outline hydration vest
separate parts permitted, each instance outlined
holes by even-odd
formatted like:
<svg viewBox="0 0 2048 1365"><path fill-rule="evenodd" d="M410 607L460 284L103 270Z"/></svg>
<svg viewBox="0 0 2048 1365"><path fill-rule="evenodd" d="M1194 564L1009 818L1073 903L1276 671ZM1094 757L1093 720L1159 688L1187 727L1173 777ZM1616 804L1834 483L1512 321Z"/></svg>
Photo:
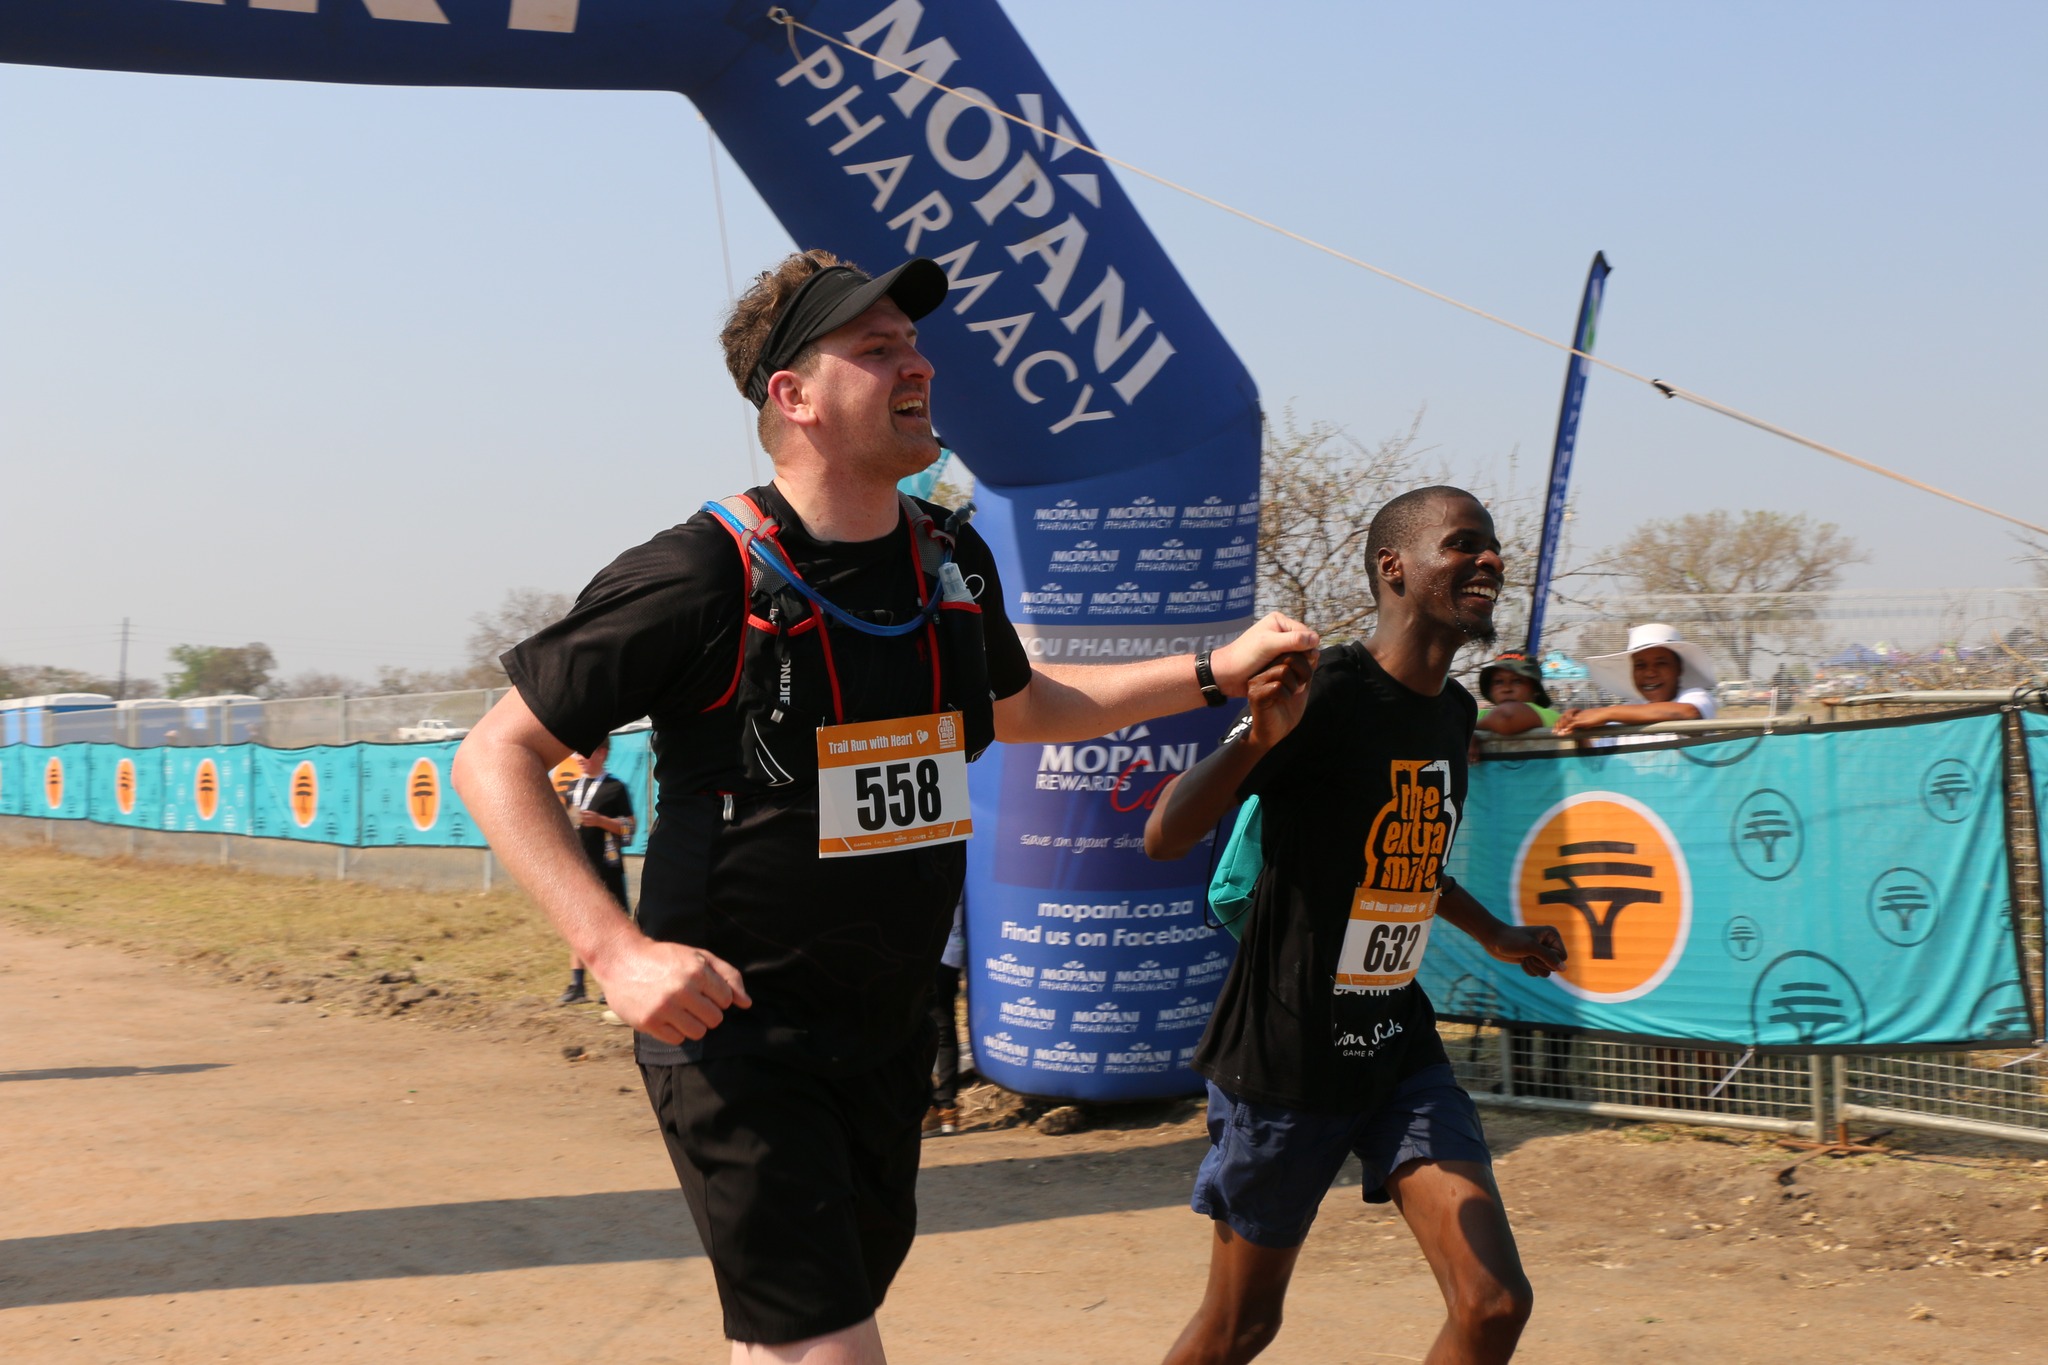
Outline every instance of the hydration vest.
<svg viewBox="0 0 2048 1365"><path fill-rule="evenodd" d="M899 492L911 545L906 547L917 581L920 612L911 622L878 624L832 604L805 583L779 541L780 525L747 495L737 495L704 505L734 539L745 570L744 620L734 682L706 711L733 705L739 709L742 770L750 789L773 791L814 790L817 778L817 729L853 719L890 719L894 717L848 717L826 622L830 618L851 629L877 635L923 639L931 667L930 710L962 712L968 759L977 758L994 739L993 699L988 686L980 609L952 561L954 533L972 507L952 515L943 531L915 501Z"/></svg>

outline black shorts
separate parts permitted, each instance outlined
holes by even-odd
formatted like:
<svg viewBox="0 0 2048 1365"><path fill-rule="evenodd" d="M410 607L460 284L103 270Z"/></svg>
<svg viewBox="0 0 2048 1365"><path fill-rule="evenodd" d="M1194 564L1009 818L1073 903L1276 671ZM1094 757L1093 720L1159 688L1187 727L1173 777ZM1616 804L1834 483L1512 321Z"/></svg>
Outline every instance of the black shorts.
<svg viewBox="0 0 2048 1365"><path fill-rule="evenodd" d="M714 1057L690 1065L640 1065L647 1090L716 1280L728 1339L777 1346L854 1326L875 1313L911 1246L916 1224L915 1186L920 1156L920 1125L930 1094L931 1036L926 1032L883 1064L850 1077L824 1077L767 1056Z"/></svg>

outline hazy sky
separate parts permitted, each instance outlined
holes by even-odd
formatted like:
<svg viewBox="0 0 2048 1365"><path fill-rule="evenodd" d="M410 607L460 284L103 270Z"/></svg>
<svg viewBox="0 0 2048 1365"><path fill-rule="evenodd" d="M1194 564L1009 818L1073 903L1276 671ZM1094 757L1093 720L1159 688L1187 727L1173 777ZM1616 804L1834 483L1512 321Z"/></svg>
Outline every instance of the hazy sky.
<svg viewBox="0 0 2048 1365"><path fill-rule="evenodd" d="M746 408L725 379L712 337L726 299L705 126L678 95L359 88L0 68L0 660L113 670L118 621L137 622L132 672L161 673L169 644L269 642L285 672L457 664L471 615L518 585L573 591L617 551L750 481ZM2048 521L2047 220L2048 8L2035 4L1405 5L1197 0L1011 0L1007 8L1064 95L1106 150L1552 335L1567 335L1592 251L1614 263L1599 352L2037 522ZM1554 352L1128 176L1135 201L1258 381L1265 403L1378 440L1427 407L1424 433L1455 469L1534 484L1547 461L1563 366ZM1585 559L1644 519L1718 507L1806 511L1840 523L1871 555L1845 579L1859 589L2024 583L2005 526L1595 372L1580 442L1574 548ZM734 271L744 278L790 248L788 236L720 154Z"/></svg>

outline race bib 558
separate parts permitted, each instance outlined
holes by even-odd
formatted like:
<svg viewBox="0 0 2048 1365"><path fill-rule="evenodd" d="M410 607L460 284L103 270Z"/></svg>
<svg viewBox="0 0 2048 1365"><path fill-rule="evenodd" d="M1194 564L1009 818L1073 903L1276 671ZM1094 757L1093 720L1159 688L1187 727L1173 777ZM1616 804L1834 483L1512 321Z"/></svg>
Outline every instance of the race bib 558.
<svg viewBox="0 0 2048 1365"><path fill-rule="evenodd" d="M822 727L818 732L819 802L819 854L820 858L870 855L918 845L964 841L973 833L969 811L963 720L959 711L914 717Z"/></svg>

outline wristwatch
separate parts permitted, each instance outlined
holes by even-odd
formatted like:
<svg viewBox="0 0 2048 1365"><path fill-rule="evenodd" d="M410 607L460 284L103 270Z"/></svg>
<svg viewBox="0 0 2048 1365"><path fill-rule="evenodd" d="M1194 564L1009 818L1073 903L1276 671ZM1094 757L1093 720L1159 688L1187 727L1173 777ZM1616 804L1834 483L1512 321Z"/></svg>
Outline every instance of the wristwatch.
<svg viewBox="0 0 2048 1365"><path fill-rule="evenodd" d="M1225 705L1229 699L1216 682L1211 665L1211 651L1204 649L1195 656L1195 675L1206 705L1213 708Z"/></svg>

